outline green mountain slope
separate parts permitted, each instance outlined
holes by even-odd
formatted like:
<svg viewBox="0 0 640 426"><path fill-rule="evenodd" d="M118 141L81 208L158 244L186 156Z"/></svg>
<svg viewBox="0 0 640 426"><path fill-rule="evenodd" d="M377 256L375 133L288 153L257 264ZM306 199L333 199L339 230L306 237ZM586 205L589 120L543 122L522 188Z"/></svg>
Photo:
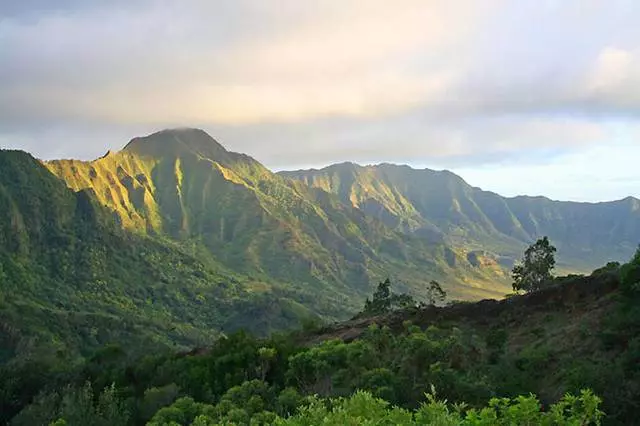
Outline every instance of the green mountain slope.
<svg viewBox="0 0 640 426"><path fill-rule="evenodd" d="M640 201L633 198L612 202L595 204L553 201L542 197L524 197L506 198L471 186L458 176L448 171L418 170L405 166L386 164L367 167L345 162L319 170L304 170L279 173L284 176L338 195L344 201L360 209L368 215L383 220L386 224L409 234L441 239L456 248L468 250L470 262L479 255L488 254L508 267L521 252L524 246L546 234L559 249L559 266L567 270L587 271L611 260L621 260L630 257L640 240Z"/></svg>
<svg viewBox="0 0 640 426"><path fill-rule="evenodd" d="M147 350L160 346L190 347L210 341L224 331L245 327L261 334L295 325L301 318L312 314L299 303L306 297L289 290L274 288L268 292L261 290L262 283L227 269L198 254L197 248L127 232L116 224L111 211L101 206L89 191L74 192L27 153L16 151L0 151L0 210L3 214L0 226L0 361L47 357L73 358L111 342Z"/></svg>
<svg viewBox="0 0 640 426"><path fill-rule="evenodd" d="M250 157L228 151L206 133L196 129L173 129L132 140L123 150L90 162L63 160L41 163L23 152L1 151L0 206L5 214L0 222L0 296L4 359L54 346L63 351L87 350L112 341L149 342L155 345L175 344L189 346L242 326L259 334L296 325L304 317L318 316L327 320L344 319L358 310L377 282L390 276L399 292L411 292L420 299L431 279L441 280L451 299L499 297L509 290L506 266L538 235L549 235L559 249L565 268L578 269L626 256L638 240L638 200L632 199L594 205L556 202L535 198L506 198L471 187L451 173L387 165L366 168L347 163L318 171L275 174Z"/></svg>
<svg viewBox="0 0 640 426"><path fill-rule="evenodd" d="M194 243L205 248L212 258L229 268L263 281L267 286L277 283L312 296L315 311L328 318L342 318L358 309L376 281L389 276L405 284L405 289L419 296L424 292L424 285L431 279L442 279L453 297L473 298L502 295L506 290L504 274L492 265L482 266L459 260L465 258L438 241L429 241L400 233L327 192L276 175L248 156L227 151L205 132L195 129L173 129L134 139L121 151L91 162L68 160L47 162L46 166L75 190L92 189L101 204L111 209L125 228L146 235L172 238L176 241Z"/></svg>

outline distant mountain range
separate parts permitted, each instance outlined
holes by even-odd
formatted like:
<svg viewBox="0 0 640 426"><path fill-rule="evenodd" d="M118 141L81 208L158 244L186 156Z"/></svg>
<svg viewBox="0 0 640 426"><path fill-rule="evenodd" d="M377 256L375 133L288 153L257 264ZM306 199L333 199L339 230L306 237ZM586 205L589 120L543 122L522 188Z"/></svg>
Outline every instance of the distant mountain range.
<svg viewBox="0 0 640 426"><path fill-rule="evenodd" d="M640 239L640 202L632 198L610 203L590 204L556 202L541 198L506 198L471 187L455 174L386 164L365 167L347 163L316 170L273 173L251 157L228 151L201 129L169 129L131 140L124 149L93 161L63 160L40 162L23 152L0 151L0 206L5 213L0 220L0 342L4 342L1 359L54 349L77 355L114 340L133 344L190 346L243 326L259 334L296 325L306 318L343 319L356 312L379 281L390 276L397 291L412 292L419 300L431 279L440 281L451 299L473 299L502 296L510 290L508 270L526 245L545 234L558 246L562 269L579 271L596 268L610 260L628 260Z"/></svg>
<svg viewBox="0 0 640 426"><path fill-rule="evenodd" d="M405 166L386 164L371 166L361 166L351 163L343 163L316 170L281 172L282 176L298 180L310 186L335 194L345 203L361 209L367 215L381 220L388 226L411 235L425 236L458 248L471 250L469 260L473 262L474 253L480 251L498 259L506 267L512 266L514 260L521 255L524 247L542 236L548 236L558 248L559 265L566 270L586 272L611 260L627 260L640 243L640 200L630 197L618 201L597 203L585 203L553 201L547 198L522 196L507 198L471 186L458 176L448 171L418 170Z"/></svg>

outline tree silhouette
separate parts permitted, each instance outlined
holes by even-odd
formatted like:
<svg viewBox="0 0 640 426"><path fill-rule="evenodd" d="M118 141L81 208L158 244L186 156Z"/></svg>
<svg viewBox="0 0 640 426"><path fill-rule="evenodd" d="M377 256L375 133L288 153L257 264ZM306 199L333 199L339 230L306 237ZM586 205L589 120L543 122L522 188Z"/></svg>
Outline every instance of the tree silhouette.
<svg viewBox="0 0 640 426"><path fill-rule="evenodd" d="M518 291L533 292L541 289L547 283L551 281L553 277L551 272L555 265L555 260L554 253L558 250L551 244L546 236L538 240L525 251L523 259L512 269L513 285L513 290Z"/></svg>

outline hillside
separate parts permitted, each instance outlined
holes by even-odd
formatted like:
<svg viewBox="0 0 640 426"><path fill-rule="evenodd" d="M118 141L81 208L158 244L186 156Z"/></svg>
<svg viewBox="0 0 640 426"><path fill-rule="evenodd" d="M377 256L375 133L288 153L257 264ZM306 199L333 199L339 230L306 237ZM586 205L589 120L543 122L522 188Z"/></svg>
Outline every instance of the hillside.
<svg viewBox="0 0 640 426"><path fill-rule="evenodd" d="M111 211L101 206L89 191L74 192L27 153L16 151L0 151L0 210L4 212L0 225L0 363L11 361L22 362L26 359L51 358L74 360L106 344L116 343L143 350L160 347L190 347L212 341L222 332L244 327L260 334L297 325L301 318L316 315L300 304L305 297L288 289L275 289L268 293L259 291L260 282L228 269L199 254L197 249L124 231L114 221Z"/></svg>
<svg viewBox="0 0 640 426"><path fill-rule="evenodd" d="M596 205L554 202L536 198L507 199L473 188L451 173L387 165L369 167L341 164L320 171L274 174L251 157L229 151L203 131L189 128L166 130L131 140L120 152L111 152L94 161L61 160L40 163L25 153L10 151L1 152L0 196L5 217L0 223L3 342L7 342L2 360L56 346L62 356L77 357L114 340L189 347L242 327L261 335L297 325L304 319L342 320L354 315L378 281L390 276L400 292L410 292L420 300L430 279L442 281L450 300L501 297L510 290L506 269L530 238L548 232L567 268L579 269L598 259L622 258L637 238L638 202L634 199ZM583 262L574 261L583 253Z"/></svg>
<svg viewBox="0 0 640 426"><path fill-rule="evenodd" d="M576 347L567 348L564 338L578 327L591 330L593 334L603 326L604 318L615 309L619 288L619 280L615 274L601 273L585 277L570 278L536 292L512 297L500 300L486 300L470 303L456 303L443 307L431 306L364 318L360 318L326 326L315 332L305 336L303 341L304 345L315 345L326 340L337 339L346 342L351 342L364 336L371 325L376 324L381 327L389 327L392 332L399 333L405 328L404 322L408 321L417 326L425 328L431 325L452 322L486 332L492 328L500 327L510 330L507 345L517 345L519 340L535 340L535 343L549 345L558 350L569 349L575 355ZM530 336L531 323L545 330L544 336ZM587 339L575 343L586 346L589 351L591 342ZM558 339L552 341L551 336Z"/></svg>
<svg viewBox="0 0 640 426"><path fill-rule="evenodd" d="M553 201L542 197L524 197L507 198L471 186L458 176L448 171L420 170L389 164L362 166L351 163L343 163L320 169L280 172L281 175L338 195L343 201L361 209L366 215L379 218L391 227L412 235L424 236L429 239L440 239L460 251L467 251L469 261L476 262L478 255L495 259L503 265L511 266L526 246L541 236L548 236L559 249L559 268L568 271L587 272L611 260L623 260L630 257L640 240L640 200L631 197L618 201L602 203L582 203Z"/></svg>
<svg viewBox="0 0 640 426"><path fill-rule="evenodd" d="M46 162L45 166L75 191L91 190L101 204L112 210L125 229L153 237L168 238L182 243L197 244L215 260L230 269L262 281L266 289L280 283L314 299L313 309L326 318L344 318L359 307L376 282L389 276L405 285L405 289L420 297L429 279L442 280L453 298L501 297L508 289L505 273L493 264L473 264L467 261L464 253L457 253L441 241L427 240L399 232L327 192L278 176L250 157L228 151L201 129L171 129L134 139L122 150L91 162L68 160Z"/></svg>
<svg viewBox="0 0 640 426"><path fill-rule="evenodd" d="M640 268L640 251L630 263L621 267L609 265L588 276L562 277L539 292L499 301L490 300L439 307L414 308L332 325L315 330L275 335L267 339L257 339L244 333L233 334L209 347L184 353L160 353L140 359L130 359L122 348L108 348L71 375L74 386L50 390L16 416L12 425L43 424L61 418L73 422L79 417L108 424L188 425L205 424L278 424L371 424L384 418L390 424L504 425L523 424L585 425L590 424L623 425L636 424L640 391L637 386L640 377L638 336L640 315L637 309ZM99 406L81 395L100 394Z"/></svg>

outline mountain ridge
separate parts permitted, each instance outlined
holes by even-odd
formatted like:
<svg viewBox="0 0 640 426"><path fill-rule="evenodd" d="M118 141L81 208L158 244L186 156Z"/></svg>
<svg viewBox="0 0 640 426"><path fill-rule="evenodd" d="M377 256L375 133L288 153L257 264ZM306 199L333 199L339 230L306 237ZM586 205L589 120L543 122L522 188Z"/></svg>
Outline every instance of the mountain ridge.
<svg viewBox="0 0 640 426"><path fill-rule="evenodd" d="M579 218L584 213L574 210L583 208L612 210L628 208L633 213L640 205L640 200L630 196L620 200L596 203L553 200L547 197L526 195L507 197L469 185L464 179L449 170L415 169L407 165L399 165L387 162L374 165L362 165L352 162L344 162L317 169L272 172L258 161L247 155L231 152L200 128L163 129L144 137L133 138L122 150L105 157L111 159L131 156L150 164L146 170L136 170L137 176L148 176L151 169L171 157L176 177L184 175L184 167L191 167L203 160L211 163L225 180L247 188L257 197L258 203L269 215L280 208L273 198L261 196L261 190L271 186L281 177L275 186L292 188L296 198L315 198L306 189L288 182L296 181L304 186L332 194L340 201L363 212L367 216L381 221L384 225L408 235L412 234L432 243L447 243L466 253L488 249L506 266L513 263L524 247L549 229L558 231L561 226L542 226L550 216ZM561 259L560 265L564 270L584 272L601 264L606 255L606 248L601 248L585 262L575 248L567 260ZM162 214L153 214L153 209L145 214L129 207L126 215L119 214L124 223L137 218L139 227L150 228L158 232ZM60 162L54 161L45 162L53 172L64 179L74 189L91 186L87 181L81 184L54 165ZM611 254L616 259L627 258L635 246L635 241L623 241L619 239L612 243L622 242L623 248ZM120 198L116 204L102 195L102 204L131 205L130 197ZM640 227L635 221L626 227L635 229L631 237L640 237L635 230ZM189 228L183 213L181 218L171 219L182 223L182 228ZM562 247L564 234L556 232L559 242ZM428 195L418 185L430 186ZM367 185L357 182L367 175ZM191 162L182 167L180 163L190 158ZM529 217L530 209L536 209L534 217ZM614 215L620 216L622 212L616 211Z"/></svg>
<svg viewBox="0 0 640 426"><path fill-rule="evenodd" d="M141 138L135 138L122 150L90 162L67 160L45 162L46 167L75 191L91 189L101 203L111 209L122 226L132 231L153 236L167 236L184 243L194 242L203 246L215 260L243 274L254 274L267 282L281 282L331 295L332 305L347 307L352 312L360 306L375 281L391 275L419 295L424 291L422 283L425 276L440 280L447 278L452 296L499 297L507 288L504 275L491 268L484 269L467 262L452 265L452 251L437 241L430 242L400 234L359 210L343 203L334 195L277 175L249 156L230 152L200 129L163 130ZM463 261L463 253L454 256Z"/></svg>
<svg viewBox="0 0 640 426"><path fill-rule="evenodd" d="M608 200L590 201L580 201L556 199L543 195L539 195L521 194L510 196L503 195L497 191L484 189L480 187L472 185L464 178L453 171L448 169L436 169L428 167L415 167L405 163L382 162L362 164L354 161L345 161L343 162L333 163L320 167L297 168L287 169L278 169L275 173L285 176L290 175L331 171L329 170L342 167L352 167L355 169L361 169L385 167L394 167L407 169L418 172L425 171L449 174L453 175L461 179L468 185L475 189L494 194L506 199L524 198L541 199L554 202L563 203L586 204L596 204L620 202L630 200L640 202L640 197L630 195L620 198Z"/></svg>
<svg viewBox="0 0 640 426"><path fill-rule="evenodd" d="M384 165L363 167L350 163L298 176L277 175L249 156L230 152L203 131L195 129L166 130L131 140L124 149L90 161L68 160L40 161L21 151L0 151L0 206L9 214L0 219L0 320L6 327L0 333L6 352L0 351L0 362L19 352L58 350L40 343L50 340L77 356L111 340L189 347L241 327L263 335L278 329L294 327L307 317L339 322L356 314L377 283L390 277L396 290L424 299L430 279L441 282L450 300L500 298L510 290L509 268L534 236L546 231L558 249L559 265L592 270L611 260L624 260L640 240L637 203L633 198L589 207L535 198L509 199L472 187L452 172L416 171L407 166Z"/></svg>
<svg viewBox="0 0 640 426"><path fill-rule="evenodd" d="M384 163L376 165L361 166L353 164L339 164L317 169L279 172L281 175L336 194L345 202L352 204L381 219L390 226L408 233L421 232L426 229L441 235L450 244L477 249L487 248L499 256L515 260L524 247L544 235L549 235L561 248L561 266L568 270L585 272L608 260L621 260L629 257L640 240L640 216L638 212L640 200L630 196L620 200L594 203L551 200L546 197L519 196L507 197L472 186L459 176L447 170L414 169L409 166ZM603 231L586 243L578 228L597 233L603 226L616 233L613 238ZM602 246L599 240L607 240L610 246ZM615 221L623 221L621 231Z"/></svg>
<svg viewBox="0 0 640 426"><path fill-rule="evenodd" d="M283 289L275 289L269 293L256 291L260 282L224 268L211 259L198 256L196 249L127 232L114 221L110 211L99 204L90 190L73 191L27 152L0 150L0 208L7 213L0 222L0 362L43 356L63 357L74 360L105 344L118 343L151 349L170 346L187 347L216 338L223 331L244 327L260 334L295 325L297 320L313 313L298 302L305 297ZM254 312L257 318L245 319L239 312Z"/></svg>

